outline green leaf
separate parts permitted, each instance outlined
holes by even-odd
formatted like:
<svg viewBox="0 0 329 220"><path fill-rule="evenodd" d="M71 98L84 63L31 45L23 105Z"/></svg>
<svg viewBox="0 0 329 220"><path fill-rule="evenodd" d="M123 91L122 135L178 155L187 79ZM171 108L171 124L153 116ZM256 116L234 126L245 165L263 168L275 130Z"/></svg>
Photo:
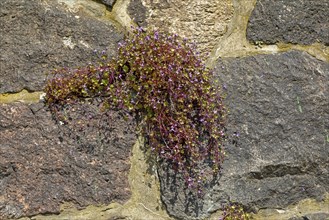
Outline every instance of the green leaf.
<svg viewBox="0 0 329 220"><path fill-rule="evenodd" d="M130 72L129 71L129 67L126 65L123 66L123 71L126 73Z"/></svg>
<svg viewBox="0 0 329 220"><path fill-rule="evenodd" d="M104 79L102 79L101 82L101 84L107 86L109 81Z"/></svg>

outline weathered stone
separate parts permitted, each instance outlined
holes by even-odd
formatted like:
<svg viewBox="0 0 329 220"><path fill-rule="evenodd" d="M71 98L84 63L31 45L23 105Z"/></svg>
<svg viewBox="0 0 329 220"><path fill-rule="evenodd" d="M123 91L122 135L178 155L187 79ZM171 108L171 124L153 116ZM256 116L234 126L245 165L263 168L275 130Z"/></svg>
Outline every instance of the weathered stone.
<svg viewBox="0 0 329 220"><path fill-rule="evenodd" d="M159 170L161 183L162 199L171 215L181 219L204 218L230 201L238 202L249 211L254 211L267 208L283 209L289 205L307 198L322 199L325 193L329 191L329 149L328 135L329 129L329 100L329 63L317 60L304 52L292 51L290 52L268 55L261 55L242 58L230 58L219 60L215 70L227 91L227 97L225 101L230 111L227 123L228 134L231 140L226 145L227 156L220 176L212 185L205 189L205 196L202 200L185 193L183 181L169 169L165 167Z"/></svg>
<svg viewBox="0 0 329 220"><path fill-rule="evenodd" d="M0 33L1 37L0 46L0 93L13 92L20 91L25 88L29 91L37 91L43 89L46 74L55 68L64 67L76 67L87 64L96 60L96 56L93 50L105 51L111 56L115 53L117 42L124 36L116 30L113 25L109 25L78 11L74 13L68 10L64 5L56 3L56 1L44 1L32 0L28 1L20 0L2 0L0 10Z"/></svg>
<svg viewBox="0 0 329 220"><path fill-rule="evenodd" d="M111 112L102 116L96 106L89 104L82 104L71 106L67 111L66 115L68 123L55 123L49 111L44 108L43 103L28 105L20 103L16 104L0 104L0 219L43 214L59 213L61 204L68 202L73 203L79 210L91 204L107 204L115 202L124 203L130 198L131 194L128 182L128 175L130 167L129 159L132 147L136 140L134 120L127 118L119 112Z"/></svg>
<svg viewBox="0 0 329 220"><path fill-rule="evenodd" d="M164 0L165 1L142 0L131 0L128 9L128 13L140 26L146 26L175 33L182 37L186 37L195 42L200 50L204 54L210 52L215 46L220 38L226 33L228 25L233 15L233 9L232 0L202 0L204 1L196 0L183 1L179 0L170 1Z"/></svg>
<svg viewBox="0 0 329 220"><path fill-rule="evenodd" d="M99 0L110 9L112 9L114 4L116 3L116 0Z"/></svg>
<svg viewBox="0 0 329 220"><path fill-rule="evenodd" d="M140 26L145 27L147 26L147 22L146 19L149 15L148 14L147 8L144 6L143 5L141 0L130 0L130 2L127 8L128 13L132 20Z"/></svg>
<svg viewBox="0 0 329 220"><path fill-rule="evenodd" d="M289 43L310 44L320 42L326 45L329 45L329 0L289 0L291 1L281 0L274 1L270 0L258 0L250 18L247 30L247 38L254 43L258 41L268 44L273 44L278 42Z"/></svg>
<svg viewBox="0 0 329 220"><path fill-rule="evenodd" d="M324 220L329 219L329 212L327 213L316 213L308 214L304 216L298 217L294 217L287 219L290 220Z"/></svg>

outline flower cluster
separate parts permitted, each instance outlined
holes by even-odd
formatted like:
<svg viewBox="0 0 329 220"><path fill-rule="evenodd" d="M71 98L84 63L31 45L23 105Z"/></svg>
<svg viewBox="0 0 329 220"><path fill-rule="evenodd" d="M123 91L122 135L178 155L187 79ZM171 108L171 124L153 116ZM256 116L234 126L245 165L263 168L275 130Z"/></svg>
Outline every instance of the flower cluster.
<svg viewBox="0 0 329 220"><path fill-rule="evenodd" d="M220 90L213 81L212 72L207 69L196 51L196 47L185 39L181 39L176 35L161 33L155 30L147 32L139 28L134 30L123 42L119 43L118 54L114 59L108 59L104 56L98 64L74 70L63 69L55 71L54 77L48 81L46 88L46 102L54 111L61 106L83 98L102 97L102 105L103 109L114 108L125 109L134 112L143 119L142 130L149 146L159 159L169 161L173 168L182 173L186 181L187 186L191 188L199 188L206 180L200 168L205 162L212 167L213 173L218 173L223 158L224 120L226 112L220 94Z"/></svg>
<svg viewBox="0 0 329 220"><path fill-rule="evenodd" d="M225 207L221 218L218 220L247 220L251 219L250 215L246 213L245 212L242 207L238 204L233 203Z"/></svg>

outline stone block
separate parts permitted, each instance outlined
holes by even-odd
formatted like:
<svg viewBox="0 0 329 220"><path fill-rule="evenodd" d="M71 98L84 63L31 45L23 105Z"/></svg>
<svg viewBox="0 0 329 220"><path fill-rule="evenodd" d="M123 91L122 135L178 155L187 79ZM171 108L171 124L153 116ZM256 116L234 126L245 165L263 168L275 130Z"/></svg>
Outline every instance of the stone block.
<svg viewBox="0 0 329 220"><path fill-rule="evenodd" d="M137 138L135 131L135 124L133 120L127 119L119 112L110 112L106 115L101 115L96 105L84 104L75 105L66 110L67 122L61 122L55 123L50 113L42 103L28 105L20 103L0 104L0 215L0 219L16 218L24 216L31 216L39 214L59 214L61 204L70 203L79 209L92 205L108 204L117 202L122 204L130 199L131 193L128 183L128 175L130 168L130 161L131 149Z"/></svg>
<svg viewBox="0 0 329 220"><path fill-rule="evenodd" d="M159 171L160 175L162 198L170 214L180 219L199 219L206 218L212 212L219 209L229 201L239 203L249 211L255 211L268 208L283 209L304 199L311 198L319 200L324 199L324 195L329 192L329 144L328 140L329 124L329 83L329 63L318 60L304 52L292 51L290 52L266 55L258 55L242 58L228 58L219 60L216 66L215 72L226 89L227 97L225 102L230 112L227 119L228 140L225 145L227 155L220 174L212 183L205 188L205 196L200 199L184 191L185 184L179 175L164 165Z"/></svg>
<svg viewBox="0 0 329 220"><path fill-rule="evenodd" d="M55 68L69 67L73 68L86 65L90 62L96 61L97 57L93 50L105 51L109 56L115 55L118 41L122 39L123 35L117 31L113 25L103 22L78 11L73 12L66 8L64 4L60 4L55 1L44 1L32 0L28 1L20 0L2 0L0 10L0 33L1 37L0 44L0 93L17 92L23 89L30 91L38 91L42 90L45 82L46 74L51 72Z"/></svg>
<svg viewBox="0 0 329 220"><path fill-rule="evenodd" d="M280 42L284 43L301 44L307 45L319 42L329 46L329 0L279 0L274 1L270 0L258 0L249 20L247 31L247 39L252 42L255 43L261 42L267 44L274 44Z"/></svg>

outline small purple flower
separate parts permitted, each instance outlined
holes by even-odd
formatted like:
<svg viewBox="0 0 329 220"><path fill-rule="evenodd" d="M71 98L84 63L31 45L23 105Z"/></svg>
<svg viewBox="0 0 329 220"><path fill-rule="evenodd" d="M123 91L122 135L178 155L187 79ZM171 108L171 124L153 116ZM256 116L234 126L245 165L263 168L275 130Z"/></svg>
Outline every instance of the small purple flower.
<svg viewBox="0 0 329 220"><path fill-rule="evenodd" d="M234 131L233 136L238 137L240 136L240 133L239 132L235 132Z"/></svg>
<svg viewBox="0 0 329 220"><path fill-rule="evenodd" d="M157 40L159 39L159 34L157 30L154 34L154 39Z"/></svg>
<svg viewBox="0 0 329 220"><path fill-rule="evenodd" d="M144 31L143 27L139 27L136 29L140 32L143 32Z"/></svg>

